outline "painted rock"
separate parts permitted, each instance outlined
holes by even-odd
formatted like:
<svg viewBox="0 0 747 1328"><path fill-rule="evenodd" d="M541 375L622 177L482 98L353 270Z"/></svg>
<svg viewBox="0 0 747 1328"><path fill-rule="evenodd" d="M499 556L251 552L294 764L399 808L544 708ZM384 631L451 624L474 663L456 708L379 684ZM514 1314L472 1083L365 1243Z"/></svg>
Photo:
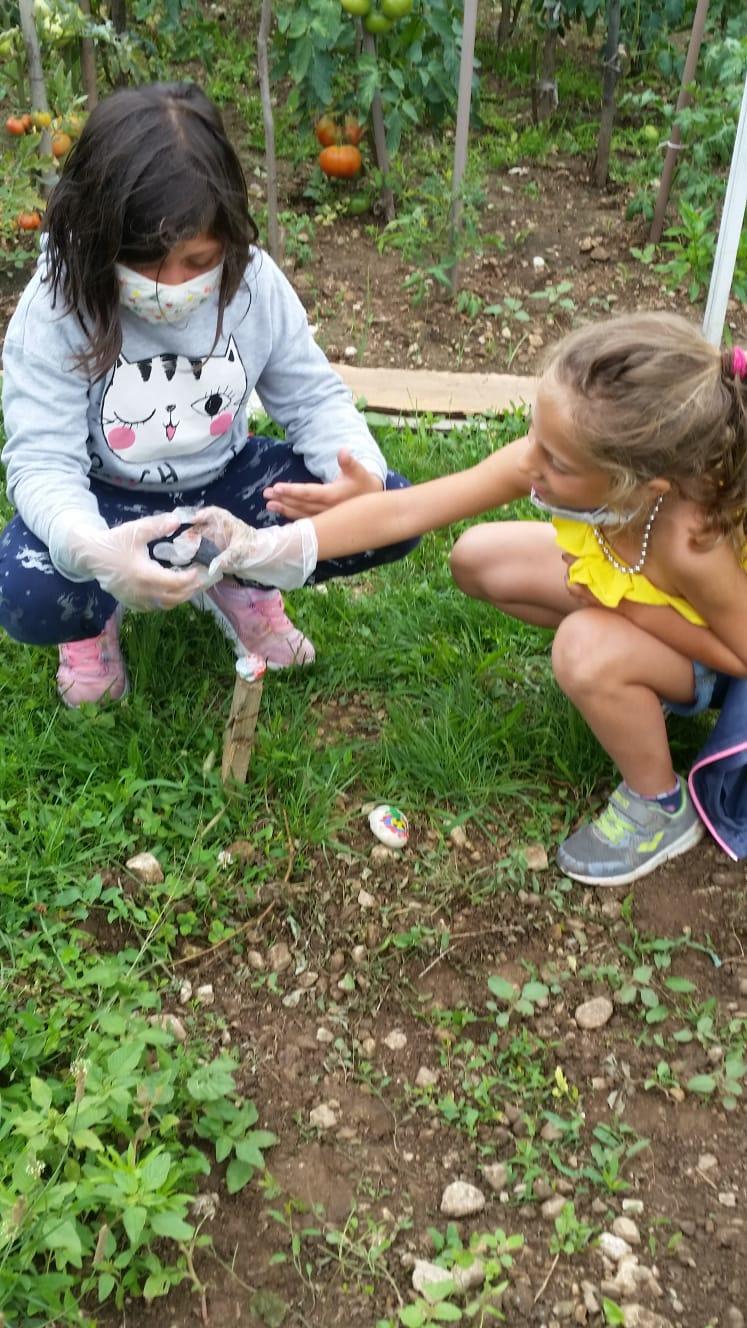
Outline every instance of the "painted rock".
<svg viewBox="0 0 747 1328"><path fill-rule="evenodd" d="M400 849L407 844L409 837L409 826L407 818L397 807L389 804L382 804L373 809L369 816L369 825L372 832L381 842L391 848Z"/></svg>

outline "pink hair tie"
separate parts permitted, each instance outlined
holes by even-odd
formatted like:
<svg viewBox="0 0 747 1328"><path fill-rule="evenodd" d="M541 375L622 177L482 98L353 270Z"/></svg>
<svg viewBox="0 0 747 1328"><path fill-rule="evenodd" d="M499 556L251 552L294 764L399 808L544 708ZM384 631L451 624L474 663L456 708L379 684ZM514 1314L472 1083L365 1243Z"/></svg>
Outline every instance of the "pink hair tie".
<svg viewBox="0 0 747 1328"><path fill-rule="evenodd" d="M733 374L741 379L747 379L747 352L739 346L732 348L731 359L731 365Z"/></svg>

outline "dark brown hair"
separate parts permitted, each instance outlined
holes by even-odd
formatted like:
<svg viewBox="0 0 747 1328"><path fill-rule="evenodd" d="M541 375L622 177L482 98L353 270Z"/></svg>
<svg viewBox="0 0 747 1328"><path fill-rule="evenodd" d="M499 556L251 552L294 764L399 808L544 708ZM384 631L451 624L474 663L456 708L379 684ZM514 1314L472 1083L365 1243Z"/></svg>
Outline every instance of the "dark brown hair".
<svg viewBox="0 0 747 1328"><path fill-rule="evenodd" d="M114 363L121 349L119 294L114 265L158 262L177 243L204 232L224 243L216 337L220 337L225 308L238 290L259 231L249 213L246 181L238 158L226 134L218 109L195 84L183 83L148 85L116 91L94 109L66 162L60 179L52 193L44 224L48 236L46 277L52 284L53 300L60 296L66 309L78 315L90 342L79 363L93 376L100 376Z"/></svg>
<svg viewBox="0 0 747 1328"><path fill-rule="evenodd" d="M612 487L610 505L629 507L636 488L655 478L666 478L682 496L697 503L704 511L706 528L713 536L728 535L739 552L747 540L747 382L734 370L740 359L709 344L699 329L680 316L647 311L615 317L571 332L551 354L547 368L547 382L567 388L574 440L594 465L609 473Z"/></svg>

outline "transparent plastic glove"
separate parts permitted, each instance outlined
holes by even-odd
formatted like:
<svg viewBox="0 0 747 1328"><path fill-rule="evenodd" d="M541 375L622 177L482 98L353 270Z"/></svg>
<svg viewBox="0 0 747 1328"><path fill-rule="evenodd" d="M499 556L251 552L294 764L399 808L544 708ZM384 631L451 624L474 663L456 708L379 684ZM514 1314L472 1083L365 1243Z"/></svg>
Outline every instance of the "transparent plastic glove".
<svg viewBox="0 0 747 1328"><path fill-rule="evenodd" d="M102 588L127 607L140 610L168 609L188 600L196 593L219 580L220 573L211 576L204 567L175 570L163 567L150 556L149 544L174 534L184 522L174 512L142 518L108 529L94 522L87 526L84 520L66 535L63 546L55 548L54 561L59 571L77 581L95 579ZM199 537L193 536L190 541L195 550L199 544Z"/></svg>
<svg viewBox="0 0 747 1328"><path fill-rule="evenodd" d="M209 507L199 510L181 509L176 514L203 538L210 540L222 551L209 565L209 576L232 575L266 586L286 590L301 587L316 568L318 547L315 529L310 518L284 525L255 529L221 508Z"/></svg>

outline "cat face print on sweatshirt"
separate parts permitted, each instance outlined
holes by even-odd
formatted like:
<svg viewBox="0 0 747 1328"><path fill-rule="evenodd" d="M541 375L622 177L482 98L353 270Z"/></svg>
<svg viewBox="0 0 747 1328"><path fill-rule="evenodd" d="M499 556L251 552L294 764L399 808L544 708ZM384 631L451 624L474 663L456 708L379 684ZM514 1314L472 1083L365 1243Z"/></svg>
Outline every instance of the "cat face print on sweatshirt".
<svg viewBox="0 0 747 1328"><path fill-rule="evenodd" d="M247 389L246 372L232 336L223 354L211 356L205 360L165 353L130 362L120 353L102 400L101 423L103 435L110 450L120 461L140 467L149 462L172 463L173 459L201 452L209 448L212 442L230 431Z"/></svg>

